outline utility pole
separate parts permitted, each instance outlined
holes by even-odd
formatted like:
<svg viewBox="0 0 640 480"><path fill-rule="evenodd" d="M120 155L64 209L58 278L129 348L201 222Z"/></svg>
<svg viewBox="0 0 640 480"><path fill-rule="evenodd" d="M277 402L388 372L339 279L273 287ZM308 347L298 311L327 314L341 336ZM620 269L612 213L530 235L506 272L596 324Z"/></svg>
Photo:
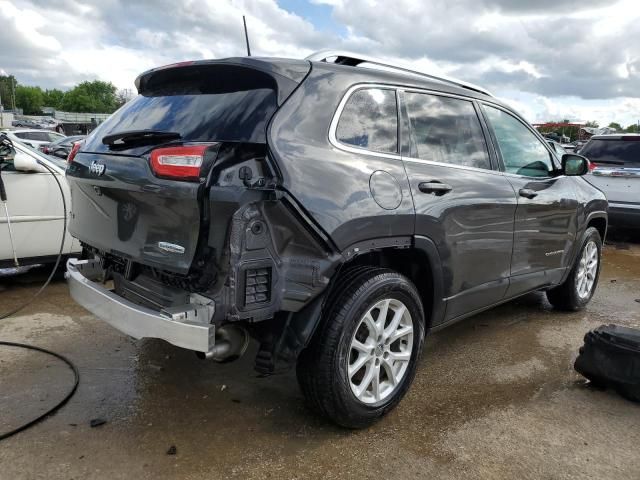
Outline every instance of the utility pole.
<svg viewBox="0 0 640 480"><path fill-rule="evenodd" d="M12 85L12 101L13 99L12 105L14 114L15 114L16 106L15 88L15 84L16 82L15 77L11 77L12 79L11 83Z"/></svg>

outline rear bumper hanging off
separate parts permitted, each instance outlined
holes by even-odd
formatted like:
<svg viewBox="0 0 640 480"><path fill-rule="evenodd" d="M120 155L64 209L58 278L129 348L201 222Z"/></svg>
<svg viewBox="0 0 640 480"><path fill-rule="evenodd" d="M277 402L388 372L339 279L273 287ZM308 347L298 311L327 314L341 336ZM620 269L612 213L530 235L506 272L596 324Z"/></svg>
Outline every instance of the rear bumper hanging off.
<svg viewBox="0 0 640 480"><path fill-rule="evenodd" d="M78 303L97 317L124 333L137 339L146 338L159 338L179 347L205 353L213 351L215 344L215 326L210 323L214 312L214 302L207 305L196 303L165 309L159 312L133 303L119 296L96 281L104 276L99 260L80 260L68 259L66 276L72 298Z"/></svg>

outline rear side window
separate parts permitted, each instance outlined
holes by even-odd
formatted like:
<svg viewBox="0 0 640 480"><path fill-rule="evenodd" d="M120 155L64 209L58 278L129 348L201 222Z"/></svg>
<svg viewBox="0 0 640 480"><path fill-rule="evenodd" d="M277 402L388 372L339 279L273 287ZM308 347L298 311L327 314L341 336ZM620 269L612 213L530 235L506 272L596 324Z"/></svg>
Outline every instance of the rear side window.
<svg viewBox="0 0 640 480"><path fill-rule="evenodd" d="M592 139L580 150L580 154L586 157L591 161L597 164L630 168L640 168L640 137L628 137L630 140L610 140Z"/></svg>
<svg viewBox="0 0 640 480"><path fill-rule="evenodd" d="M336 131L336 138L344 144L377 152L388 153L398 153L398 127L397 106L395 90L375 88L367 88L355 91L349 98L341 114Z"/></svg>
<svg viewBox="0 0 640 480"><path fill-rule="evenodd" d="M420 93L407 93L405 95L407 110L411 127L412 143L412 149L411 156L424 160L487 169L491 169L486 143L476 111L472 103L465 100Z"/></svg>
<svg viewBox="0 0 640 480"><path fill-rule="evenodd" d="M182 77L175 75L162 82L157 82L121 108L98 127L88 140L84 150L89 151L105 151L109 148L102 145L102 139L105 135L134 130L159 130L179 133L183 142L204 142L217 141L266 143L266 127L277 107L277 87L274 81L263 73L245 68L219 66L214 69L186 74Z"/></svg>

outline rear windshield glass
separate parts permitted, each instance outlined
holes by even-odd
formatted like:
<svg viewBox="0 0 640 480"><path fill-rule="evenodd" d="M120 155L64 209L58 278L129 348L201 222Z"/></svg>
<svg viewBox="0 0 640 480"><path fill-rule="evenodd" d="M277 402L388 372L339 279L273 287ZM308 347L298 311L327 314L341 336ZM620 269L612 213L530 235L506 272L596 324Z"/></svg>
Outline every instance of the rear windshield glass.
<svg viewBox="0 0 640 480"><path fill-rule="evenodd" d="M640 168L640 138L631 140L604 140L592 139L581 149L579 153L595 163L610 166L615 166L631 168Z"/></svg>
<svg viewBox="0 0 640 480"><path fill-rule="evenodd" d="M276 90L269 88L244 89L237 91L226 91L222 93L208 93L198 84L182 85L146 92L127 103L94 131L83 150L88 151L105 151L109 148L101 143L105 135L134 130L160 130L180 133L183 141L228 141L265 143L267 124L277 106Z"/></svg>

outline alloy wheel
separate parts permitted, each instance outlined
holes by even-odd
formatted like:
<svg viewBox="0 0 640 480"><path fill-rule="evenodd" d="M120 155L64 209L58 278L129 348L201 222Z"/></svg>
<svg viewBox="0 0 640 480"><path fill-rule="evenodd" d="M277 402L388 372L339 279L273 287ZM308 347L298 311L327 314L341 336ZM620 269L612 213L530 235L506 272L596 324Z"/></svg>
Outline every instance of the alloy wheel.
<svg viewBox="0 0 640 480"><path fill-rule="evenodd" d="M579 263L576 279L576 285L578 296L582 299L587 298L591 293L595 283L598 269L599 258L597 246L594 241L589 241L584 248Z"/></svg>
<svg viewBox="0 0 640 480"><path fill-rule="evenodd" d="M412 354L414 329L412 318L406 305L401 300L386 298L375 303L361 318L352 338L347 363L347 374L352 392L358 400L366 404L378 403L387 399L398 388L408 369Z"/></svg>

